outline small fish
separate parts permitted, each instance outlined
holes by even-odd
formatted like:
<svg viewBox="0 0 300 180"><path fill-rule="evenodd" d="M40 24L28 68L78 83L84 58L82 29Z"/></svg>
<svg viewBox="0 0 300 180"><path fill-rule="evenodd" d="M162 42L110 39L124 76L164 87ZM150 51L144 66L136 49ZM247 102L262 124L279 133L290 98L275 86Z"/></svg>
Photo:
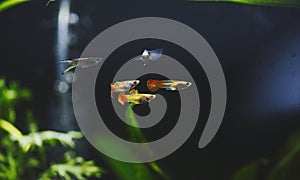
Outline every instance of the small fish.
<svg viewBox="0 0 300 180"><path fill-rule="evenodd" d="M156 98L156 95L150 94L137 94L125 95L124 92L121 92L118 97L118 102L123 105L125 104L125 102L136 104L143 104L151 102L152 100Z"/></svg>
<svg viewBox="0 0 300 180"><path fill-rule="evenodd" d="M158 60L161 56L163 52L163 49L161 49L149 50L145 49L142 54L142 55L135 59L136 60L140 60L144 62L144 67L146 64L146 62L154 61Z"/></svg>
<svg viewBox="0 0 300 180"><path fill-rule="evenodd" d="M102 62L103 58L95 57L89 57L87 58L79 58L67 60L62 60L57 62L60 63L67 63L72 64L61 74L64 74L72 69L76 68L75 67L85 68L98 64L101 60Z"/></svg>
<svg viewBox="0 0 300 180"><path fill-rule="evenodd" d="M116 92L122 92L129 91L137 86L140 82L139 80L130 80L128 81L124 81L118 82L118 81L113 84L112 83L110 84L111 90L111 97L113 97L113 93Z"/></svg>
<svg viewBox="0 0 300 180"><path fill-rule="evenodd" d="M177 90L182 90L188 88L192 84L191 82L183 81L165 80L148 80L147 82L147 86L149 90L153 92L156 91L161 88L168 90L174 91Z"/></svg>

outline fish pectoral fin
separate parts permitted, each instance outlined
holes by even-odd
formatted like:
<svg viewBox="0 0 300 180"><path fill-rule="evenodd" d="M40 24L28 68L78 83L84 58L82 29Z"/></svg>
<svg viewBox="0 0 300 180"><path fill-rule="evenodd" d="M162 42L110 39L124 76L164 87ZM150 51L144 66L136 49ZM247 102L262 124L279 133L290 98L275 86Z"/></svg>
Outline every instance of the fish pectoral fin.
<svg viewBox="0 0 300 180"><path fill-rule="evenodd" d="M124 105L126 101L126 97L124 93L125 92L121 92L120 94L119 92L118 101L119 103L123 105Z"/></svg>
<svg viewBox="0 0 300 180"><path fill-rule="evenodd" d="M76 66L75 67L74 65L69 67L62 73L64 74L69 71L75 68Z"/></svg>
<svg viewBox="0 0 300 180"><path fill-rule="evenodd" d="M174 91L178 89L175 87L169 86L171 87L167 87L164 89Z"/></svg>
<svg viewBox="0 0 300 180"><path fill-rule="evenodd" d="M138 58L133 59L133 61L137 61L141 60L141 57L136 57Z"/></svg>

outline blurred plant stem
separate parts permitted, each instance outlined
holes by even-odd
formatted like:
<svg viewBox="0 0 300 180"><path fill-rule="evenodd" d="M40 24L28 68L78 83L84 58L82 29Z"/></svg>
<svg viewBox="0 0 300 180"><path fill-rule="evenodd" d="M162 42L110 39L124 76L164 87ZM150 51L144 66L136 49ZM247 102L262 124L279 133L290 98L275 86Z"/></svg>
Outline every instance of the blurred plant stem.
<svg viewBox="0 0 300 180"><path fill-rule="evenodd" d="M0 12L1 12L9 8L25 2L27 2L30 0L5 0L1 2L0 3Z"/></svg>

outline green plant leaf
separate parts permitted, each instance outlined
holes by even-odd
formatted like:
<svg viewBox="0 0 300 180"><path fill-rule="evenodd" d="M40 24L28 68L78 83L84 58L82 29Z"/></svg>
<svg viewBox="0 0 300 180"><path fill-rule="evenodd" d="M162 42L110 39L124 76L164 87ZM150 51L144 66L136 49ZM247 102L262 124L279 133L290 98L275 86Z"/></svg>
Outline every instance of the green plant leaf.
<svg viewBox="0 0 300 180"><path fill-rule="evenodd" d="M4 154L3 156L0 152L0 162L5 162L5 159Z"/></svg>
<svg viewBox="0 0 300 180"><path fill-rule="evenodd" d="M298 0L189 0L187 1L202 2L225 2L240 3L244 4L259 5L263 5L280 6L285 6L300 7L300 1Z"/></svg>
<svg viewBox="0 0 300 180"><path fill-rule="evenodd" d="M296 134L291 137L289 141L290 141L286 146L286 151L283 155L278 163L276 164L275 165L268 175L267 179L270 180L280 180L291 179L292 173L291 173L296 165L297 168L299 166L299 158L297 159L297 155L299 155L300 153L300 145L299 140L300 136L300 132L297 132ZM298 162L296 161L297 160L298 160Z"/></svg>
<svg viewBox="0 0 300 180"><path fill-rule="evenodd" d="M248 164L241 168L233 175L232 180L255 180L259 179L259 168L260 170L261 166L265 166L267 164L267 160L265 159L261 159L254 162Z"/></svg>
<svg viewBox="0 0 300 180"><path fill-rule="evenodd" d="M47 1L46 6L47 6L51 3L56 1L54 0L48 0L48 3Z"/></svg>
<svg viewBox="0 0 300 180"><path fill-rule="evenodd" d="M47 159L46 153L50 146L44 146L47 144L54 145L59 143L68 148L74 150L75 146L75 139L79 139L83 137L82 132L72 131L65 133L50 131L38 131L38 127L34 118L33 113L29 110L26 111L25 119L27 118L29 133L25 135L16 127L13 124L16 114L16 104L22 100L31 98L31 94L29 90L21 88L18 83L11 81L8 86L4 78L0 78L0 133L1 137L0 146L0 179L7 180L34 179L38 179L38 177L43 177L48 180L57 179L62 179L71 180L75 178L80 180L91 179L88 177L100 177L104 171L99 172L100 168L95 165L93 161L86 161L81 157L76 157L72 155L65 154L65 162L57 164L53 162L53 166L49 167L48 165L49 159ZM39 176L41 171L49 172L48 176ZM33 151L29 151L31 147L37 147ZM1 2L0 5L3 5L4 2ZM27 128L24 125L22 129Z"/></svg>
<svg viewBox="0 0 300 180"><path fill-rule="evenodd" d="M34 132L27 135L22 135L24 136L20 139L18 141L23 150L26 152L30 149L30 147L36 146L38 147L42 147L44 143L55 144L53 143L60 142L62 145L67 146L73 148L74 148L75 144L74 140L72 139L79 139L83 137L82 133L77 131L70 131L67 133L63 133L52 131L42 131L40 132Z"/></svg>
<svg viewBox="0 0 300 180"><path fill-rule="evenodd" d="M0 12L1 12L9 8L25 2L27 2L30 0L4 0L4 1L0 3Z"/></svg>
<svg viewBox="0 0 300 180"><path fill-rule="evenodd" d="M86 180L87 178L94 177L100 178L105 171L99 167L95 165L93 161L86 161L81 157L77 156L76 158L73 152L68 152L64 155L65 159L63 163L52 164L50 168L40 176L39 180L49 180L55 178L62 178L67 180L71 180L73 178L71 177L76 177L77 180Z"/></svg>
<svg viewBox="0 0 300 180"><path fill-rule="evenodd" d="M0 128L1 128L9 133L12 137L18 139L16 140L20 140L24 137L23 136L20 130L15 127L14 125L7 121L2 119L0 119Z"/></svg>

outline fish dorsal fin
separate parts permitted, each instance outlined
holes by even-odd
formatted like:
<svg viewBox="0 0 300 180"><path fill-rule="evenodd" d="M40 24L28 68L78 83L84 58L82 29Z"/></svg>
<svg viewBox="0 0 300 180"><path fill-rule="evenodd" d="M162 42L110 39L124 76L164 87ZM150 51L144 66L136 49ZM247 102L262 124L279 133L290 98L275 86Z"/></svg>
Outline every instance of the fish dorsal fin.
<svg viewBox="0 0 300 180"><path fill-rule="evenodd" d="M143 57L147 57L149 55L149 51L145 49L142 54Z"/></svg>

